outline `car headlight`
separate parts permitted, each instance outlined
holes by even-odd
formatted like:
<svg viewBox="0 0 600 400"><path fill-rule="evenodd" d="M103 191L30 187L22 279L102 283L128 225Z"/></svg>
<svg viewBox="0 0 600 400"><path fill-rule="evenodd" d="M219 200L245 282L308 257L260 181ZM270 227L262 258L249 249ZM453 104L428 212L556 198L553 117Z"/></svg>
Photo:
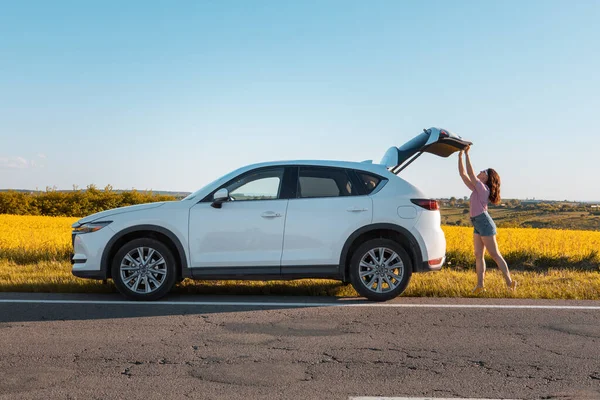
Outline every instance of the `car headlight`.
<svg viewBox="0 0 600 400"><path fill-rule="evenodd" d="M86 223L77 227L73 228L73 233L78 234L86 233L95 232L110 224L113 221L102 221L100 222Z"/></svg>

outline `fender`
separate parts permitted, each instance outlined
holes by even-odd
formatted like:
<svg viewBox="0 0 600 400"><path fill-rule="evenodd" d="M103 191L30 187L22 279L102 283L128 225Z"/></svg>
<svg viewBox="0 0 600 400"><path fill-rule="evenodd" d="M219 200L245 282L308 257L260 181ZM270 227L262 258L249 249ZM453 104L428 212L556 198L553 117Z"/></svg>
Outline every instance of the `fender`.
<svg viewBox="0 0 600 400"><path fill-rule="evenodd" d="M398 225L387 223L377 223L362 227L352 233L346 241L343 247L340 258L340 271L344 282L348 279L346 271L347 260L348 254L354 241L360 236L371 231L382 230L391 230L398 233L408 240L410 247L408 250L413 262L413 272L421 271L420 270L423 263L421 250L418 243L412 234L405 228Z"/></svg>
<svg viewBox="0 0 600 400"><path fill-rule="evenodd" d="M190 277L186 254L183 246L177 236L169 230L161 226L145 224L147 225L138 225L123 229L115 234L108 242L103 251L101 259L101 271L102 279L108 279L110 268L110 264L109 255L115 243L124 236L131 233L141 231L148 231L160 233L168 237L176 247L179 258L181 261L181 269L182 277Z"/></svg>

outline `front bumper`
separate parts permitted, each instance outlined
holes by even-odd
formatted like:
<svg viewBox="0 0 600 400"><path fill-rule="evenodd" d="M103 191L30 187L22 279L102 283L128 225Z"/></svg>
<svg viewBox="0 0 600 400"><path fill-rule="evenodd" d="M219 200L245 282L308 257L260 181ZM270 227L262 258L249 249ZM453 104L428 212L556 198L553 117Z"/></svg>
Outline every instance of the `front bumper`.
<svg viewBox="0 0 600 400"><path fill-rule="evenodd" d="M102 280L106 280L107 278L106 274L107 275L105 271L93 271L77 270L73 269L72 272L73 275L79 278L89 279Z"/></svg>
<svg viewBox="0 0 600 400"><path fill-rule="evenodd" d="M108 226L107 226L95 232L79 234L72 234L72 239L73 251L71 255L72 273L76 277L92 279L99 279L103 280L107 278L107 271L101 270L101 263L102 255L110 239L114 236L115 232Z"/></svg>

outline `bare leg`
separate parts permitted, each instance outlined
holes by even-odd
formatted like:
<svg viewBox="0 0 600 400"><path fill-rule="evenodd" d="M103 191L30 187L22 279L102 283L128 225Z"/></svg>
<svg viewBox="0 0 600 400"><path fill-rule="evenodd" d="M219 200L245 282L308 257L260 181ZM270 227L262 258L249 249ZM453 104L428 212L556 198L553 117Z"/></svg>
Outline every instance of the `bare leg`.
<svg viewBox="0 0 600 400"><path fill-rule="evenodd" d="M477 234L474 234L474 244L476 264L477 280L477 287L484 287L484 282L486 267L484 256L485 246L481 236Z"/></svg>
<svg viewBox="0 0 600 400"><path fill-rule="evenodd" d="M492 236L485 236L481 238L492 259L496 262L498 266L501 270L504 276L507 286L511 288L512 281L508 266L506 262L500 253L496 239L496 235Z"/></svg>

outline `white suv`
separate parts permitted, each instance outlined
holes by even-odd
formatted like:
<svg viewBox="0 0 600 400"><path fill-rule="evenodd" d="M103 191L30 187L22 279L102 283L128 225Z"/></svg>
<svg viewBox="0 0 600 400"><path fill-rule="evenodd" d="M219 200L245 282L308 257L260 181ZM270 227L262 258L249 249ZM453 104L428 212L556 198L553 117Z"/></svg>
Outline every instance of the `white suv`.
<svg viewBox="0 0 600 400"><path fill-rule="evenodd" d="M401 147L391 147L378 165L371 162L303 161L271 162L247 166L231 172L180 201L150 203L107 210L84 218L73 224L72 274L79 277L104 280L110 277L123 295L136 300L156 300L166 295L175 283L185 278L202 279L240 279L259 280L313 278L336 279L351 283L357 292L369 299L381 301L393 298L405 291L412 273L439 270L444 263L446 243L441 224L437 201L429 199L418 189L396 175L424 152L446 157L471 143L446 130L430 127Z"/></svg>

